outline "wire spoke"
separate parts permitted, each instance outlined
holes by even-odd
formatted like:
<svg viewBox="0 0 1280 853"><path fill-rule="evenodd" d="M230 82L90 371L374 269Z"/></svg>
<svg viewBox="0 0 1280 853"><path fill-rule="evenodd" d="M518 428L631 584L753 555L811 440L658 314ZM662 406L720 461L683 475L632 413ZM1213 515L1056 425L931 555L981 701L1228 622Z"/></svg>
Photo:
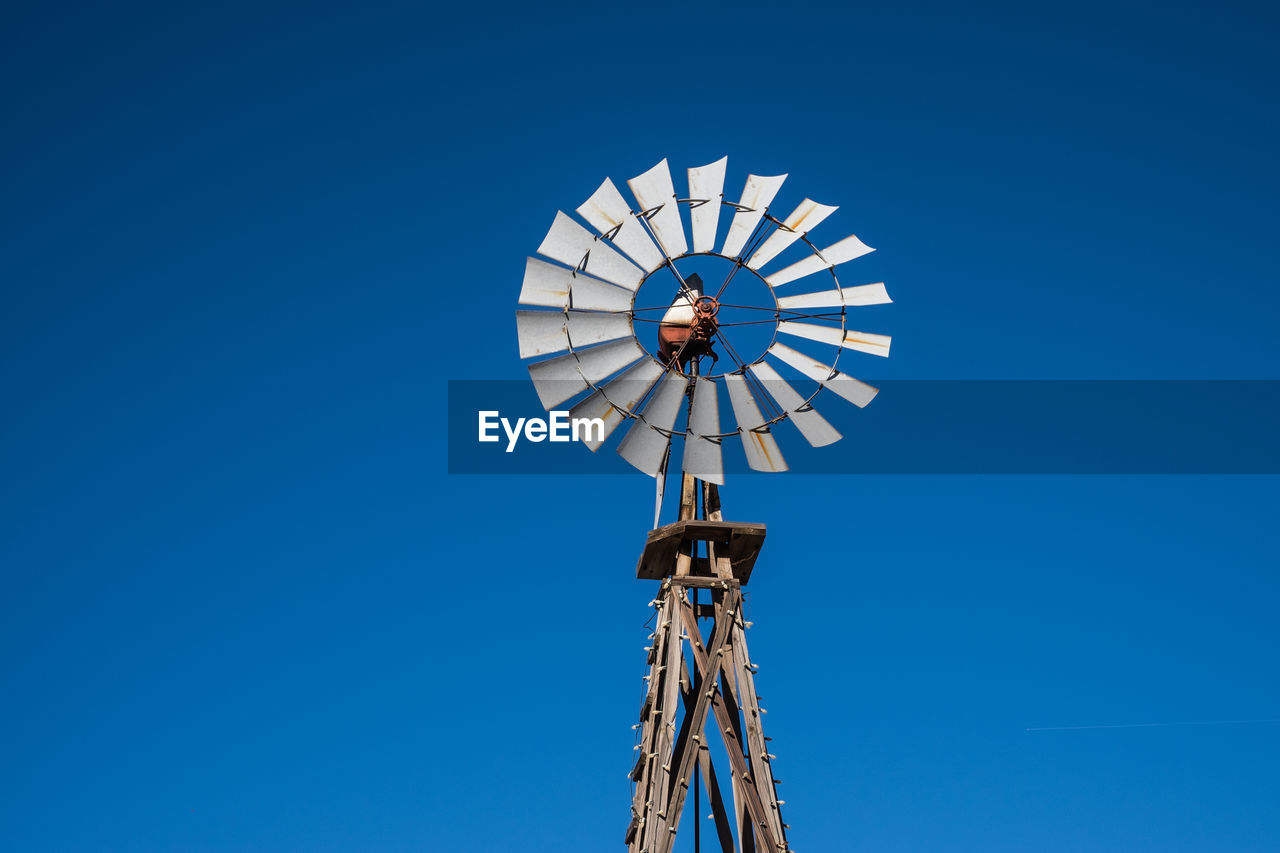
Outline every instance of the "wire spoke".
<svg viewBox="0 0 1280 853"><path fill-rule="evenodd" d="M718 305L722 308L729 308L751 310L756 310L776 312L776 308L764 306L744 305L730 304L722 302Z"/></svg>
<svg viewBox="0 0 1280 853"><path fill-rule="evenodd" d="M807 313L783 310L779 313L786 315L784 319L802 319L806 318L815 319L838 319L842 316L844 312Z"/></svg>
<svg viewBox="0 0 1280 853"><path fill-rule="evenodd" d="M737 261L720 287L715 294L715 298L718 300L728 286L730 282L737 272L743 265L741 261Z"/></svg>
<svg viewBox="0 0 1280 853"><path fill-rule="evenodd" d="M748 370L744 372L744 379L749 383L754 382L759 395L763 400L769 409L774 413L770 418L771 421L785 416L786 412L778 406L771 396L761 380L752 372Z"/></svg>
<svg viewBox="0 0 1280 853"><path fill-rule="evenodd" d="M746 365L723 333L720 332L718 326L715 332L715 336L720 339L725 346L727 352L737 365L739 369L745 370Z"/></svg>
<svg viewBox="0 0 1280 853"><path fill-rule="evenodd" d="M739 326L744 325L764 324L776 322L776 318L769 318L769 319L749 321L740 321L734 322L718 323L719 327Z"/></svg>

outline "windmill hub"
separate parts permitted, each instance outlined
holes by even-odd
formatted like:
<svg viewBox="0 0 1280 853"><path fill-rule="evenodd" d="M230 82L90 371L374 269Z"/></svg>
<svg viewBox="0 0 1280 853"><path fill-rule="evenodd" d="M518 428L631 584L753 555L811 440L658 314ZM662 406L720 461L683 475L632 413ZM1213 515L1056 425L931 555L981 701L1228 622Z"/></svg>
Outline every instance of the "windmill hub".
<svg viewBox="0 0 1280 853"><path fill-rule="evenodd" d="M693 359L709 356L715 363L719 358L713 347L713 341L718 329L717 316L721 305L715 296L697 295L701 284L697 275L691 275L686 282L687 286L673 301L672 306L664 316L658 330L658 356L663 364L670 366L678 362L681 369L685 369Z"/></svg>

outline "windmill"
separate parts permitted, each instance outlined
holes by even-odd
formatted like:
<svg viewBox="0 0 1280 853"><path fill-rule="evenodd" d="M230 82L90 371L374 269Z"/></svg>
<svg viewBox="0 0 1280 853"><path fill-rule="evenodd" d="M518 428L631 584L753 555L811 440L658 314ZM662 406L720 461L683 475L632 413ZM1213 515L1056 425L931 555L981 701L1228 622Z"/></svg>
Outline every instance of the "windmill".
<svg viewBox="0 0 1280 853"><path fill-rule="evenodd" d="M537 394L548 412L573 401L570 418L599 418L605 427L586 441L593 453L625 422L631 422L616 449L631 466L656 479L655 521L637 566L637 578L660 580L644 698L639 716L631 814L625 837L630 853L669 853L688 797L706 793L721 853L789 850L772 764L745 636L742 595L766 536L764 524L724 521L718 487L724 484L723 447L737 438L750 468L764 473L788 470L773 428L788 420L813 447L831 444L842 436L812 405L824 388L860 408L871 402L878 390L836 369L844 350L887 357L891 338L849 329L849 309L891 302L882 282L843 287L834 268L873 251L854 235L819 248L809 233L838 208L805 199L782 219L770 211L787 176L749 176L736 203L723 196L727 159L688 169L688 197L677 195L667 160L627 182L636 204L629 203L609 178L575 211L587 225L560 211L526 269L516 317L520 356L539 359L528 366ZM768 344L745 360L730 340L734 326L772 328ZM677 520L660 526L668 470L681 472ZM652 306L636 307L641 286L667 275L675 295ZM717 259L725 278L713 291L690 266L700 259ZM755 305L728 301L725 294L748 280L767 296ZM717 774L707 739L719 736L730 765ZM818 344L836 351L818 359L794 347ZM732 420L723 429L720 388L727 392ZM733 214L722 242L717 239L723 209ZM692 247L687 239L682 205L688 208ZM791 382L806 382L814 390L802 394ZM700 823L693 821L695 847L700 847ZM725 319L731 308L749 319Z"/></svg>

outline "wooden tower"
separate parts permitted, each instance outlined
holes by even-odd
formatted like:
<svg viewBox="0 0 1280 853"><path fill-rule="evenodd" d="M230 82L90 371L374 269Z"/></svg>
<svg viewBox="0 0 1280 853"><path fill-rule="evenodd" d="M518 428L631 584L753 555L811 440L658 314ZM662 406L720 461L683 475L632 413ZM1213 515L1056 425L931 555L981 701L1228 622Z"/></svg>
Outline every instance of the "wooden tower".
<svg viewBox="0 0 1280 853"><path fill-rule="evenodd" d="M672 849L686 799L693 797L695 849L701 847L699 788L705 792L721 853L789 851L768 746L746 640L742 588L747 583L765 536L765 525L723 521L716 485L683 475L679 520L651 531L637 567L637 578L662 581L655 600L656 625L648 651L647 691L640 712L640 737L631 776L634 786L631 820L625 835L629 853L667 853ZM707 738L720 737L728 756L727 793L734 812L729 814L721 775L713 765Z"/></svg>

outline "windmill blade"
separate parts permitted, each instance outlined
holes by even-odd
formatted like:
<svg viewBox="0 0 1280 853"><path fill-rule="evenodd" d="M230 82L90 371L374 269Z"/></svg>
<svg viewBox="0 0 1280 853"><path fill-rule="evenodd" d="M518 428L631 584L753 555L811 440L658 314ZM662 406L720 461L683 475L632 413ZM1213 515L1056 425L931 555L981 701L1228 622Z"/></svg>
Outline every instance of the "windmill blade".
<svg viewBox="0 0 1280 853"><path fill-rule="evenodd" d="M664 257L611 180L607 178L597 190L576 212L603 235L612 234L609 241L628 256L646 272L651 272L664 264Z"/></svg>
<svg viewBox="0 0 1280 853"><path fill-rule="evenodd" d="M745 264L753 270L758 270L836 211L839 207L822 205L807 198L783 221L783 227L778 228L752 255Z"/></svg>
<svg viewBox="0 0 1280 853"><path fill-rule="evenodd" d="M617 312L629 311L634 299L634 293L559 265L529 257L527 261L525 275L518 304L564 309L570 307L585 310Z"/></svg>
<svg viewBox="0 0 1280 853"><path fill-rule="evenodd" d="M669 433L673 428L686 392L688 380L683 374L673 370L667 372L642 413L620 442L617 453L634 467L652 477L658 476L670 442Z"/></svg>
<svg viewBox="0 0 1280 853"><path fill-rule="evenodd" d="M767 352L860 408L868 405L878 392L876 388L837 371L830 366L806 356L776 341Z"/></svg>
<svg viewBox="0 0 1280 853"><path fill-rule="evenodd" d="M688 248L675 190L666 158L643 174L628 181L628 185L640 205L642 211L654 211L648 218L648 222L667 257L674 258L687 253Z"/></svg>
<svg viewBox="0 0 1280 853"><path fill-rule="evenodd" d="M721 253L731 258L738 257L766 210L773 200L788 175L783 175L769 177L752 175L748 176L741 198L738 204L740 208L734 216Z"/></svg>
<svg viewBox="0 0 1280 853"><path fill-rule="evenodd" d="M586 436L582 441L592 452L596 451L628 416L626 412L633 411L663 373L663 367L654 359L644 359L622 373L572 408L570 412L570 421L598 419L603 422L603 431L587 430Z"/></svg>
<svg viewBox="0 0 1280 853"><path fill-rule="evenodd" d="M884 283L876 283L826 291L788 296L778 298L778 307L784 310L795 310L826 307L861 306L880 304L887 304L892 302L885 289Z"/></svg>
<svg viewBox="0 0 1280 853"><path fill-rule="evenodd" d="M568 336L570 342L575 349L634 335L631 315L626 313L614 314L577 311L566 311Z"/></svg>
<svg viewBox="0 0 1280 853"><path fill-rule="evenodd" d="M553 225L536 252L540 254L632 291L637 291L642 277L642 271L563 212L557 212Z"/></svg>
<svg viewBox="0 0 1280 853"><path fill-rule="evenodd" d="M843 436L824 418L769 365L763 361L748 367L751 371L792 421L812 447L826 446L840 440Z"/></svg>
<svg viewBox="0 0 1280 853"><path fill-rule="evenodd" d="M727 163L727 156L713 163L699 167L692 167L687 170L690 196L692 203L690 212L692 221L693 251L698 253L714 251L723 194L723 186Z"/></svg>
<svg viewBox="0 0 1280 853"><path fill-rule="evenodd" d="M561 312L541 311L517 311L517 328L521 358L527 358L559 352L569 349L571 345L579 348L628 336L633 334L631 315L623 313L616 314L574 311Z"/></svg>
<svg viewBox="0 0 1280 853"><path fill-rule="evenodd" d="M832 326L821 326L793 321L781 321L778 326L778 332L830 344L888 358L891 342L890 336L854 331L844 331Z"/></svg>
<svg viewBox="0 0 1280 853"><path fill-rule="evenodd" d="M516 311L519 354L522 359L565 351L570 348L566 330L566 320L563 312L541 311Z"/></svg>
<svg viewBox="0 0 1280 853"><path fill-rule="evenodd" d="M592 348L573 352L530 365L529 372L541 402L548 411L585 390L589 386L606 378L632 363L645 354L633 336Z"/></svg>
<svg viewBox="0 0 1280 853"><path fill-rule="evenodd" d="M874 251L863 243L855 236L850 236L822 250L820 256L814 254L765 278L771 286L779 286L819 271L830 268Z"/></svg>
<svg viewBox="0 0 1280 853"><path fill-rule="evenodd" d="M705 437L720 434L717 390L715 382L709 378L699 377L695 381L692 406L689 418L682 465L683 470L702 480L720 485L724 484L723 461L720 440Z"/></svg>
<svg viewBox="0 0 1280 853"><path fill-rule="evenodd" d="M572 346L579 348L633 335L630 315L574 311L561 312L541 311L517 311L517 329L521 359L565 351Z"/></svg>
<svg viewBox="0 0 1280 853"><path fill-rule="evenodd" d="M764 427L764 421L744 374L730 373L723 376L729 395L732 408L739 430L748 464L754 471L781 472L788 469L776 440L770 431Z"/></svg>
<svg viewBox="0 0 1280 853"><path fill-rule="evenodd" d="M846 348L882 357L888 357L890 352L891 336L855 331L846 331L843 346Z"/></svg>

